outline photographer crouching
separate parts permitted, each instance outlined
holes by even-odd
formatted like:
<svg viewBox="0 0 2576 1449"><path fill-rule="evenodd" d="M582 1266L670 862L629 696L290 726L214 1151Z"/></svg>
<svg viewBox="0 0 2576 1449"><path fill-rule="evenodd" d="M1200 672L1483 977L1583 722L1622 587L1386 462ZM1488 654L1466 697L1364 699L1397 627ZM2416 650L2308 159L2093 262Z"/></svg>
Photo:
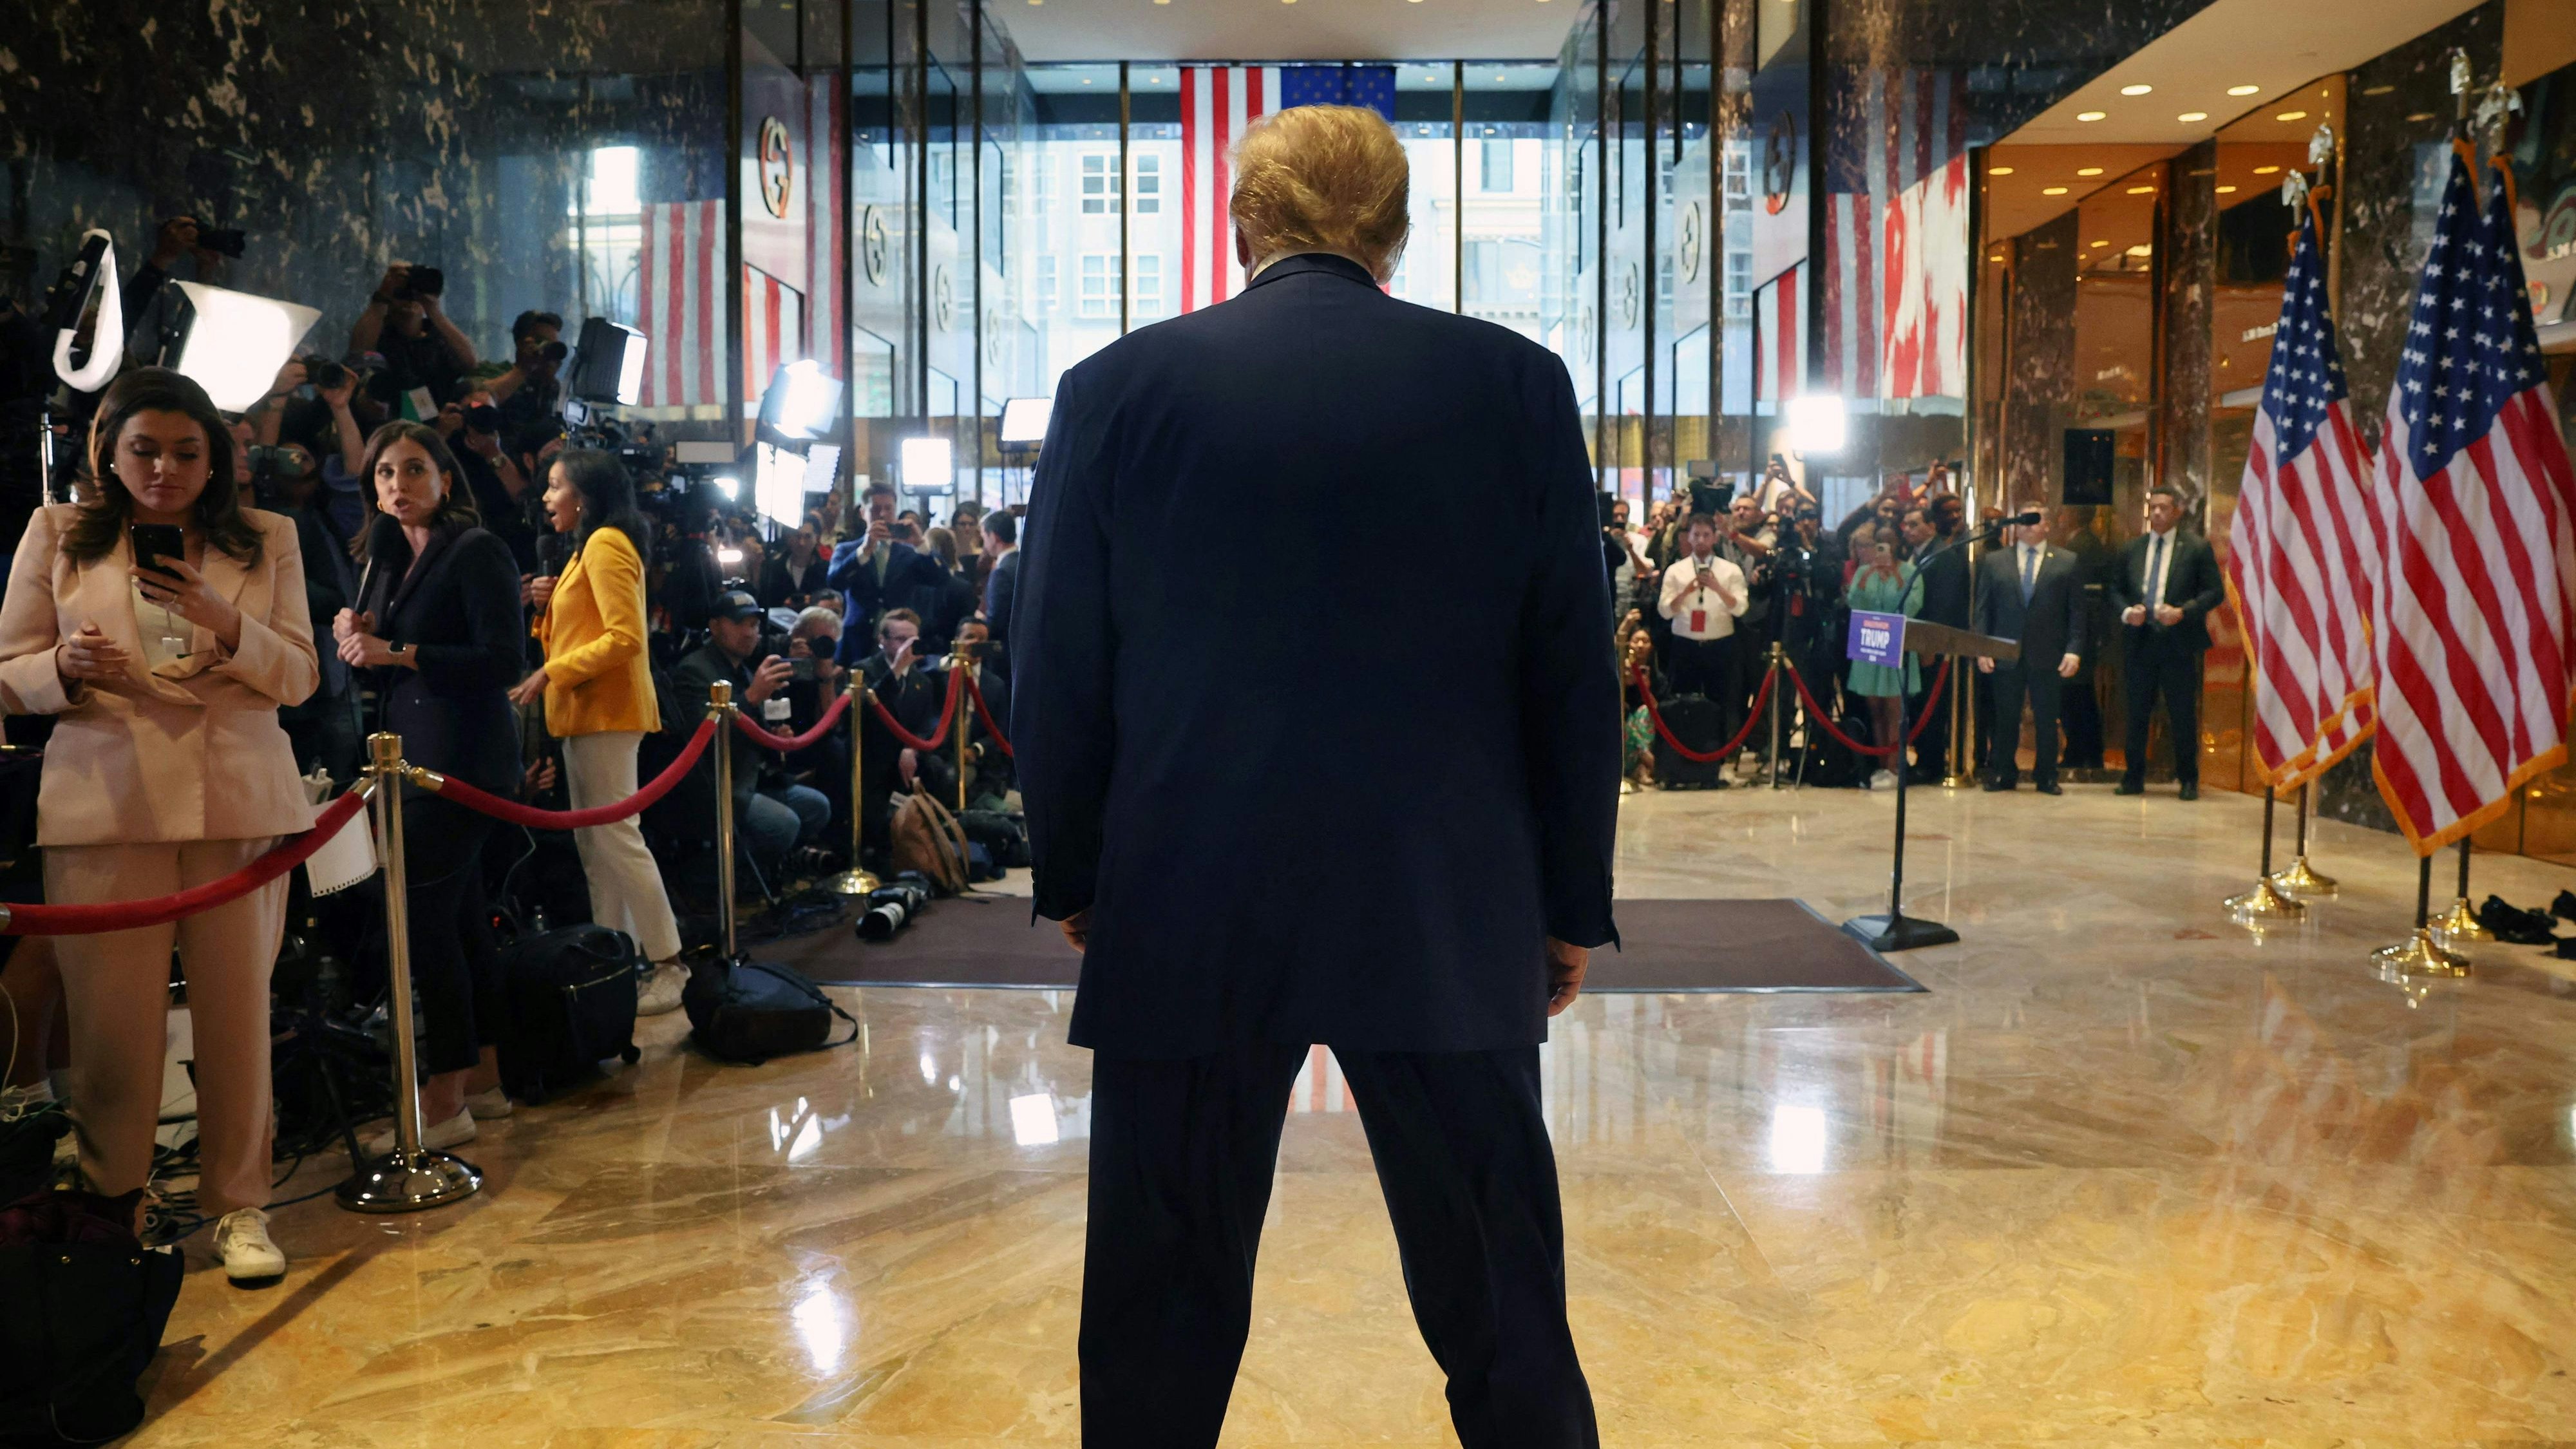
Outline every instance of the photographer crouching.
<svg viewBox="0 0 2576 1449"><path fill-rule="evenodd" d="M94 487L87 502L40 509L21 538L0 611L0 710L59 717L42 765L38 818L48 902L89 905L165 895L227 877L314 821L277 708L310 695L319 677L295 528L286 518L242 507L230 428L199 385L161 368L130 370L105 391L90 440ZM276 1279L287 1262L267 1233L272 1131L269 979L281 942L288 882L282 877L226 904L169 924L56 940L71 1035L73 1093L83 1175L97 1193L139 1195L149 1179L161 1094L171 958L176 945L194 1023L201 1203L227 1276L238 1284Z"/></svg>

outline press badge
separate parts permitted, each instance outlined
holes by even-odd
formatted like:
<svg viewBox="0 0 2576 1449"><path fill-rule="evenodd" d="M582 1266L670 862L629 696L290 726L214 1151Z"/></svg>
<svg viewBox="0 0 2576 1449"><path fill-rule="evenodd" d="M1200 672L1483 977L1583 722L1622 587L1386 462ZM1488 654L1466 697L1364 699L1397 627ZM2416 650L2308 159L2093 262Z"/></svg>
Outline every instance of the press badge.
<svg viewBox="0 0 2576 1449"><path fill-rule="evenodd" d="M782 721L788 719L792 712L791 701L784 697L774 695L762 703L762 717L764 721Z"/></svg>
<svg viewBox="0 0 2576 1449"><path fill-rule="evenodd" d="M1703 608L1693 608L1689 615L1689 627L1693 635L1705 634L1707 627L1706 621L1707 611Z"/></svg>

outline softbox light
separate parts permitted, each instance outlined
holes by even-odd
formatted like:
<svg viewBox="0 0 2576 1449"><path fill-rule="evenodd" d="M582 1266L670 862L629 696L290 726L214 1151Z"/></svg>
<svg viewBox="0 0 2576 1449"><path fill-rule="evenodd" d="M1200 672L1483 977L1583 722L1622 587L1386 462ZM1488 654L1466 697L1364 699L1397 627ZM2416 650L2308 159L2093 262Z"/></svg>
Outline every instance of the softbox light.
<svg viewBox="0 0 2576 1449"><path fill-rule="evenodd" d="M948 492L954 485L954 441L946 436L917 436L903 439L900 444L899 463L900 487L907 492L917 494L936 494Z"/></svg>
<svg viewBox="0 0 2576 1449"><path fill-rule="evenodd" d="M1838 394L1808 394L1789 399L1786 407L1788 440L1792 450L1806 456L1831 456L1839 454L1845 447L1848 428L1848 414L1844 399Z"/></svg>
<svg viewBox="0 0 2576 1449"><path fill-rule="evenodd" d="M174 353L165 352L165 364L202 386L219 411L244 412L266 397L279 370L292 357L295 347L320 314L316 308L192 282L176 282L188 305Z"/></svg>
<svg viewBox="0 0 2576 1449"><path fill-rule="evenodd" d="M797 446L829 434L839 420L845 385L825 372L819 363L805 358L776 367L762 397L758 423L761 433L784 446Z"/></svg>
<svg viewBox="0 0 2576 1449"><path fill-rule="evenodd" d="M1026 397L1005 400L998 427L998 442L1005 447L1034 446L1042 443L1051 420L1052 398Z"/></svg>
<svg viewBox="0 0 2576 1449"><path fill-rule="evenodd" d="M585 318L567 385L568 395L577 401L632 406L639 403L648 347L646 338L638 331L599 317Z"/></svg>

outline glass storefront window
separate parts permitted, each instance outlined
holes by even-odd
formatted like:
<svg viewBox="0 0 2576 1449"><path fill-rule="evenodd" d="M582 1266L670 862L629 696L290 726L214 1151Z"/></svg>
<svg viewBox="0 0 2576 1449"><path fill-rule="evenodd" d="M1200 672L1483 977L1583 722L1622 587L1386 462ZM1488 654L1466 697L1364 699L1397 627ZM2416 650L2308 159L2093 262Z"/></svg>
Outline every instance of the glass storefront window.
<svg viewBox="0 0 2576 1449"><path fill-rule="evenodd" d="M1544 199L1551 181L1547 116L1558 73L1555 64L1470 64L1465 67L1465 135L1470 189L1463 202L1464 311L1543 341L1542 307L1545 278Z"/></svg>

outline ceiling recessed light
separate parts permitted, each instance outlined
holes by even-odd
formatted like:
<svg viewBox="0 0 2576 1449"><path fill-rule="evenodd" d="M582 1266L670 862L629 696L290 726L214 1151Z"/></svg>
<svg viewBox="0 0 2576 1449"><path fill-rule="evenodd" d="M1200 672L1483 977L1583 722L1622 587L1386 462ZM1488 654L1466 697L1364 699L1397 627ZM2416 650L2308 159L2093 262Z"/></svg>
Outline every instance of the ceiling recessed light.
<svg viewBox="0 0 2576 1449"><path fill-rule="evenodd" d="M2079 112L2076 118L2079 122L2093 122L2105 119L2107 113L2098 111Z"/></svg>
<svg viewBox="0 0 2576 1449"><path fill-rule="evenodd" d="M2064 186L2043 187L2043 195L2054 196L2067 194L2069 188Z"/></svg>
<svg viewBox="0 0 2576 1449"><path fill-rule="evenodd" d="M2406 115L2405 120L2411 123L2418 123L2430 121L2436 118L2433 112L2419 112Z"/></svg>
<svg viewBox="0 0 2576 1449"><path fill-rule="evenodd" d="M1997 176L2014 174L2015 168L2011 166L1990 166L1988 175Z"/></svg>
<svg viewBox="0 0 2576 1449"><path fill-rule="evenodd" d="M2108 240L2095 240L2090 245L2095 249L2106 248L2111 244Z"/></svg>
<svg viewBox="0 0 2576 1449"><path fill-rule="evenodd" d="M2253 85L2240 85L2229 87L2226 93L2231 96L2240 96L2251 95L2259 93L2261 87Z"/></svg>
<svg viewBox="0 0 2576 1449"><path fill-rule="evenodd" d="M2089 177L2103 174L2104 168L2097 166L2079 168L2076 173L2080 177Z"/></svg>
<svg viewBox="0 0 2576 1449"><path fill-rule="evenodd" d="M2140 186L2133 186L2126 189L2126 194L2133 195L2149 195L2154 194L2156 188L2151 185L2142 185Z"/></svg>
<svg viewBox="0 0 2576 1449"><path fill-rule="evenodd" d="M2142 96L2152 92L2153 88L2150 84L2133 84L2121 87L2120 92L2123 96Z"/></svg>
<svg viewBox="0 0 2576 1449"><path fill-rule="evenodd" d="M1990 259L1992 262L2001 263L2007 260L2003 254L1994 254Z"/></svg>
<svg viewBox="0 0 2576 1449"><path fill-rule="evenodd" d="M2277 114L2275 120L2282 122L2294 122L2306 118L2309 113L2302 109L2285 111Z"/></svg>
<svg viewBox="0 0 2576 1449"><path fill-rule="evenodd" d="M2279 173L2282 168L2277 165L2267 165L2254 168L2253 175L2270 175Z"/></svg>
<svg viewBox="0 0 2576 1449"><path fill-rule="evenodd" d="M2194 123L2208 120L2208 113L2201 111L2190 111L2178 114L2177 121L2184 123Z"/></svg>
<svg viewBox="0 0 2576 1449"><path fill-rule="evenodd" d="M2238 187L2234 185L2220 185L2215 188L2216 194L2232 194L2238 191Z"/></svg>
<svg viewBox="0 0 2576 1449"><path fill-rule="evenodd" d="M2378 96L2392 93L2396 88L2393 84L2383 84L2364 89L2361 93L2365 96Z"/></svg>

